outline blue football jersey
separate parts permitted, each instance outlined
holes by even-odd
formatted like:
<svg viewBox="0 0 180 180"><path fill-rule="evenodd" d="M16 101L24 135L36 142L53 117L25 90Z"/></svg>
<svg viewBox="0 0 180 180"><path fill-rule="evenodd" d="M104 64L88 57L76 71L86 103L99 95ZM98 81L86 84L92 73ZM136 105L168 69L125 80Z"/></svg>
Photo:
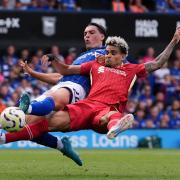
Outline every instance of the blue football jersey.
<svg viewBox="0 0 180 180"><path fill-rule="evenodd" d="M105 48L103 47L101 48L95 48L87 51L83 53L78 57L74 60L73 65L79 65L84 63L87 62L94 60L95 60L96 53L97 54L104 54L105 56ZM90 89L90 78L89 76L77 75L67 75L68 76L64 76L62 79L61 78L59 82L62 82L69 81L79 84L85 89L86 93L88 93Z"/></svg>

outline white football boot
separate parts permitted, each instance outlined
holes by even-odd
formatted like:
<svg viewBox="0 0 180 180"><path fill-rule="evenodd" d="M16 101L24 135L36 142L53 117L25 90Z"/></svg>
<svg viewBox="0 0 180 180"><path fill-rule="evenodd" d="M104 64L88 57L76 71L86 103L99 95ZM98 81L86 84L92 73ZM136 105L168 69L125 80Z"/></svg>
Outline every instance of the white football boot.
<svg viewBox="0 0 180 180"><path fill-rule="evenodd" d="M118 120L116 124L108 131L107 136L108 139L113 139L118 136L118 134L124 131L133 127L134 120L134 116L132 114L128 114L122 117L122 118Z"/></svg>

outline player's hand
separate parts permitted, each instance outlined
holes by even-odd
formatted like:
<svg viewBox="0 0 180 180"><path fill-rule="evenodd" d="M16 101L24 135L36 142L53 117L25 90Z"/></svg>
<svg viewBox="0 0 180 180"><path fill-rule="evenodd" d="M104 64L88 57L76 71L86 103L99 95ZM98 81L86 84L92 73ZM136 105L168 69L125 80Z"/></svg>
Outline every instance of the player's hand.
<svg viewBox="0 0 180 180"><path fill-rule="evenodd" d="M41 62L42 66L48 66L49 64L49 57L47 55L43 55L41 59Z"/></svg>
<svg viewBox="0 0 180 180"><path fill-rule="evenodd" d="M47 55L43 55L41 59L42 66L48 66L51 62L55 60L57 58L52 54L45 54Z"/></svg>
<svg viewBox="0 0 180 180"><path fill-rule="evenodd" d="M180 40L180 25L178 28L177 26L175 33L173 37L173 41L174 39L177 44Z"/></svg>
<svg viewBox="0 0 180 180"><path fill-rule="evenodd" d="M27 63L28 62L24 62L22 59L21 61L20 59L19 64L23 69L24 72L30 74L30 76L33 70Z"/></svg>
<svg viewBox="0 0 180 180"><path fill-rule="evenodd" d="M98 54L96 57L96 61L101 64L105 62L105 56L103 55Z"/></svg>

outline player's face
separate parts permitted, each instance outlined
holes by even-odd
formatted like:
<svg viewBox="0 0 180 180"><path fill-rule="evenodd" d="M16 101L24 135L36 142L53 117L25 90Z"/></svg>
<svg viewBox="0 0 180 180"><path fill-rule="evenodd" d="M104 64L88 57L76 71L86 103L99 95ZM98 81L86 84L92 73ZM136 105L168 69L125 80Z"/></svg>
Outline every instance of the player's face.
<svg viewBox="0 0 180 180"><path fill-rule="evenodd" d="M105 66L114 68L115 67L121 65L124 58L125 58L125 54L121 53L118 47L113 46L109 45L107 46L106 47L105 63Z"/></svg>
<svg viewBox="0 0 180 180"><path fill-rule="evenodd" d="M90 49L94 48L101 47L104 39L104 35L101 33L99 31L97 27L92 25L90 25L86 27L84 31L84 38L86 49Z"/></svg>

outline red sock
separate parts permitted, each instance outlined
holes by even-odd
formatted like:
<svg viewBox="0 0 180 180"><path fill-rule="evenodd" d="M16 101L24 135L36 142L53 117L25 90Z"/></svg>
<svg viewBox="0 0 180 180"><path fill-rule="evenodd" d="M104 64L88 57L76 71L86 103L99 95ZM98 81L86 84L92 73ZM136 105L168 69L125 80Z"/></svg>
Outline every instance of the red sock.
<svg viewBox="0 0 180 180"><path fill-rule="evenodd" d="M5 135L6 141L6 143L12 142L20 140L30 140L37 137L46 132L48 132L48 121L44 119L45 120L39 121L39 122L27 125L21 130L17 132L10 133L6 133Z"/></svg>
<svg viewBox="0 0 180 180"><path fill-rule="evenodd" d="M109 131L112 127L113 126L118 122L116 121L120 121L119 120L122 116L122 114L118 112L113 114L109 117L109 121L107 127Z"/></svg>

